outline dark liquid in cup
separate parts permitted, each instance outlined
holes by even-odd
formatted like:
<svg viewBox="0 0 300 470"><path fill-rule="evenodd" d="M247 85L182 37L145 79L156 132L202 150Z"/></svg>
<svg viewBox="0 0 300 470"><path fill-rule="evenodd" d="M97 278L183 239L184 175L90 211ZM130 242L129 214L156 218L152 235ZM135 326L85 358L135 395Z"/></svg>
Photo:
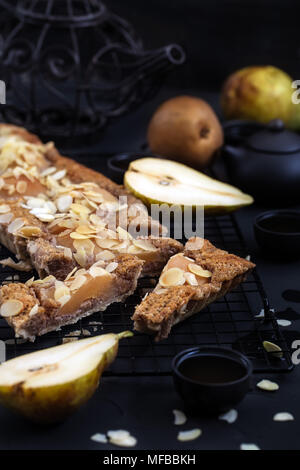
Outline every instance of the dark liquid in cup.
<svg viewBox="0 0 300 470"><path fill-rule="evenodd" d="M208 383L212 384L232 382L240 379L246 375L247 371L244 366L236 361L227 358L216 356L200 355L202 356L191 357L186 359L180 364L178 368L181 374L188 378L200 383Z"/></svg>
<svg viewBox="0 0 300 470"><path fill-rule="evenodd" d="M259 225L263 228L274 232L287 233L300 233L300 216L298 217L290 215L291 216L287 215L283 216L275 216L264 219L259 222Z"/></svg>

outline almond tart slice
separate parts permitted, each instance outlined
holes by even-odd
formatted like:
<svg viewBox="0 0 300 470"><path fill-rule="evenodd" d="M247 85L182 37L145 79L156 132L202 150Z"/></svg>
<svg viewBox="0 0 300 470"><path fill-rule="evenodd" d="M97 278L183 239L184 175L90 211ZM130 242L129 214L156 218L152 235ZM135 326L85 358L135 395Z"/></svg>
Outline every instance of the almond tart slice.
<svg viewBox="0 0 300 470"><path fill-rule="evenodd" d="M186 243L184 251L171 257L162 272L158 283L153 292L146 296L136 308L133 317L135 330L155 335L155 341L165 339L169 334L172 326L197 313L208 305L234 288L244 280L249 272L256 266L250 261L216 248L207 240L196 237L191 239Z"/></svg>
<svg viewBox="0 0 300 470"><path fill-rule="evenodd" d="M53 276L49 276L41 280L30 280L25 284L13 283L2 286L0 290L0 314L14 330L16 336L34 341L35 337L56 330L62 326L75 323L81 318L88 316L97 311L103 311L114 302L122 302L135 291L138 278L141 272L143 261L135 259L128 255L120 255L113 263L109 261L96 263L88 269L73 270L64 281L59 281Z"/></svg>
<svg viewBox="0 0 300 470"><path fill-rule="evenodd" d="M63 280L66 274L75 266L88 268L97 260L97 256L102 249L109 249L110 240L101 240L99 233L103 224L114 221L117 228L123 219L124 211L128 208L124 231L135 221L142 233L149 232L151 226L159 236L164 232L164 228L157 222L151 219L142 203L123 188L99 173L60 155L52 143L44 144L35 136L24 129L0 123L0 241L20 259L31 263L42 277L53 274L57 279ZM122 240L112 250L114 254L127 253L144 261L142 275L158 275L170 256L182 250L182 244L166 237L152 242L149 237L146 241L139 241L127 251ZM94 250L74 249L74 242L87 240L95 246ZM96 238L100 246L95 245Z"/></svg>

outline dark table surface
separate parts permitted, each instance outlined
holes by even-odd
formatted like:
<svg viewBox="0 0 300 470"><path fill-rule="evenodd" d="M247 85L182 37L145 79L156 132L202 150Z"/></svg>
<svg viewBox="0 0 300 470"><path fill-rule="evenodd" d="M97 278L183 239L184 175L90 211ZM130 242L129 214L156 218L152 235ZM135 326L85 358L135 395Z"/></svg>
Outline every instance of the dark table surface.
<svg viewBox="0 0 300 470"><path fill-rule="evenodd" d="M102 433L112 429L127 429L138 439L137 449L157 450L162 449L239 449L241 443L254 443L262 449L299 449L300 413L299 397L300 369L296 366L291 373L255 375L254 379L255 383L264 378L276 381L281 388L275 392L264 392L254 388L237 408L239 417L233 425L220 420L188 416L188 422L183 426L174 426L172 410L184 408L174 389L171 377L104 377L99 388L92 399L82 408L62 424L48 428L38 427L0 407L0 449L12 450L19 449L111 449L115 451L116 447L93 442L89 437L98 432ZM258 213L269 208L253 206L236 212L237 219L247 245L249 253L257 266L272 307L278 312L284 312L283 318L291 318L292 325L283 329L295 332L294 337L300 339L300 303L285 300L281 294L286 290L299 290L299 261L280 264L266 260L258 250L253 234L252 226L253 220ZM167 97L177 94L177 90L161 91L153 101L115 123L99 138L99 143L75 149L80 155L80 160L106 172L106 161L103 155L126 151L137 151L145 140L145 132L148 121L157 104ZM200 427L204 433L197 440L181 444L176 438L178 431ZM281 411L288 411L294 415L295 420L290 422L273 422L273 415ZM218 98L216 94L199 92L189 91L205 98L218 110ZM72 142L65 141L63 147L66 154L72 147ZM94 152L101 154L100 158L90 157Z"/></svg>

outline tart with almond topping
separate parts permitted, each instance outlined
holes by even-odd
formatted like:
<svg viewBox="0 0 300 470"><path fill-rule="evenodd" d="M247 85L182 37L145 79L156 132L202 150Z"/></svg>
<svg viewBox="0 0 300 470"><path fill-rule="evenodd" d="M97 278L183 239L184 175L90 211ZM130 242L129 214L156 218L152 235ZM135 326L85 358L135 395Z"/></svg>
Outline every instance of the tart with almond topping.
<svg viewBox="0 0 300 470"><path fill-rule="evenodd" d="M157 275L171 255L182 250L182 245L174 240L162 237L157 240L140 236L138 240L130 235L127 230L133 222L139 227L141 234L149 232L151 227L160 235L165 231L160 224L149 217L146 209L139 200L132 196L121 186L114 183L103 175L59 154L52 143L42 144L37 137L18 127L0 124L0 241L23 261L36 268L40 277L51 275L62 281L75 266L87 269L97 261L103 251L109 250L113 255L128 254L144 261L142 275Z"/></svg>
<svg viewBox="0 0 300 470"><path fill-rule="evenodd" d="M39 280L31 279L24 284L18 283L11 283L0 287L0 316L4 317L15 332L16 337L24 338L33 341L36 337L57 329L64 325L76 323L79 319L87 316L97 311L104 311L112 302L121 302L135 291L138 278L142 269L143 261L136 259L129 255L124 254L116 257L112 260L99 260L88 269L80 268L74 268L69 274L64 281L60 281L51 275Z"/></svg>
<svg viewBox="0 0 300 470"><path fill-rule="evenodd" d="M138 331L154 334L157 341L164 339L169 335L172 326L197 313L219 297L223 296L243 281L247 275L255 266L250 261L216 248L209 241L197 237L189 240L186 244L183 253L179 253L170 258L162 272L158 283L153 292L146 296L136 308L133 316L134 328Z"/></svg>

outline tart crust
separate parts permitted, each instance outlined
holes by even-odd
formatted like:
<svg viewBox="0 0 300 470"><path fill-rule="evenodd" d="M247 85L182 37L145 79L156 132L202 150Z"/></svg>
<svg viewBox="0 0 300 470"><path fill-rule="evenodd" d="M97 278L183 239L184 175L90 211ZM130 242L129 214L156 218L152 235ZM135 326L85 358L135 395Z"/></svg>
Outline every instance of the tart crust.
<svg viewBox="0 0 300 470"><path fill-rule="evenodd" d="M145 333L156 335L154 340L158 341L167 338L173 325L178 323L198 312L217 299L233 289L245 279L247 275L255 266L250 261L216 248L207 240L192 237L187 243L183 252L183 256L188 258L192 264L196 264L212 275L196 285L190 285L186 282L182 285L164 287L158 284L152 293L146 296L136 308L133 317L135 330ZM168 271L170 265L174 264L174 258L182 255L175 255L168 262L163 272Z"/></svg>

